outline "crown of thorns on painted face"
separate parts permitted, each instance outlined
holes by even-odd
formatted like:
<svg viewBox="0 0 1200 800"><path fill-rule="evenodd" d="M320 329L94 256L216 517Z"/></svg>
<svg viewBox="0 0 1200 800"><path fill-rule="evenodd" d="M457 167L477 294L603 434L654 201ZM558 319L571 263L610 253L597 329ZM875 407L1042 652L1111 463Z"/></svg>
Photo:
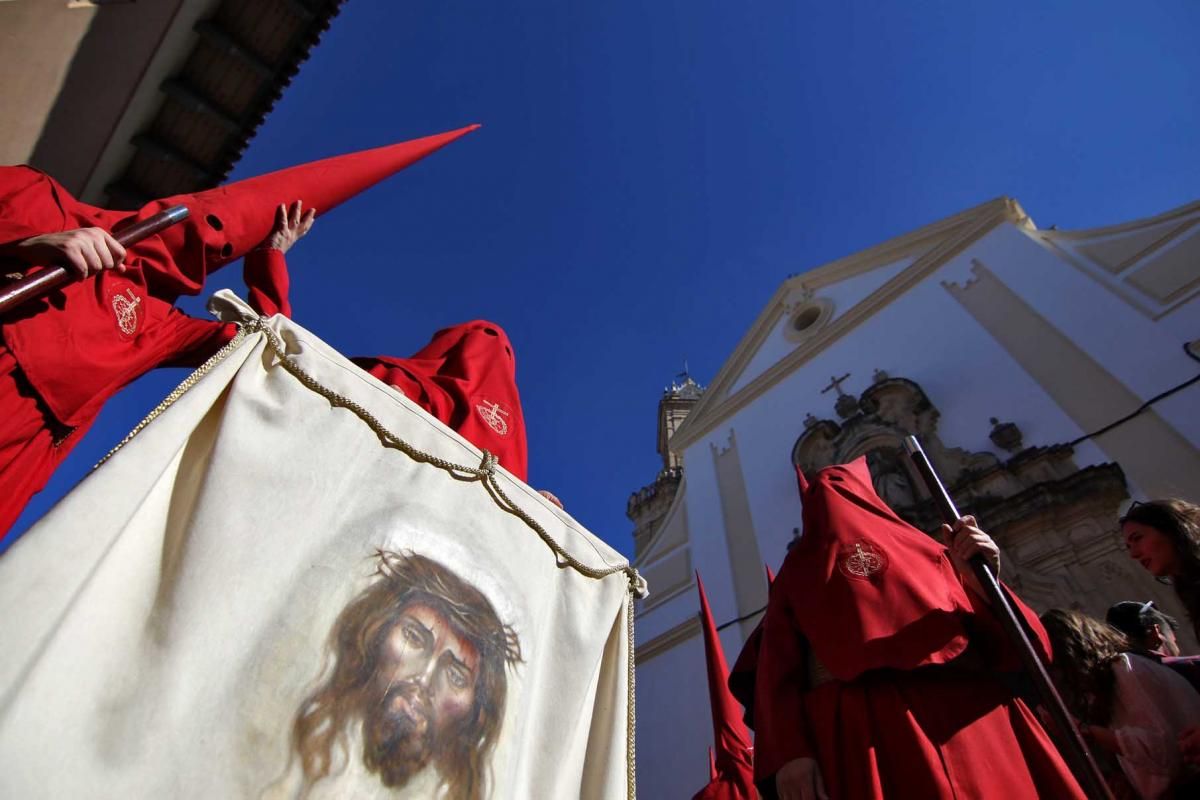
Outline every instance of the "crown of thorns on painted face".
<svg viewBox="0 0 1200 800"><path fill-rule="evenodd" d="M375 587L392 595L383 614L370 638L374 656L375 678L387 684L406 679L423 679L434 692L439 688L450 694L471 695L471 709L465 720L468 726L481 721L488 711L502 711L505 692L504 666L521 661L520 642L512 627L502 622L483 594L444 567L423 556L380 551L377 573L382 579Z"/></svg>
<svg viewBox="0 0 1200 800"><path fill-rule="evenodd" d="M472 125L454 131L307 163L197 193L176 195L149 203L138 212L137 218L144 218L173 205L186 205L190 211L189 219L158 234L185 273L198 266L202 275L243 256L262 242L273 229L277 207L299 200L322 215L355 195L479 127Z"/></svg>

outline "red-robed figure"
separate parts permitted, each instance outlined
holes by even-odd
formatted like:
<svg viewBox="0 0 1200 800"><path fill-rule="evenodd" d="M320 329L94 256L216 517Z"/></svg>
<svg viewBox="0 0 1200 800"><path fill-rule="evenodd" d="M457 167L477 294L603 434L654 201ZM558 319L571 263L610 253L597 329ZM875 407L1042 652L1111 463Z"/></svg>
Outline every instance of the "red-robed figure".
<svg viewBox="0 0 1200 800"><path fill-rule="evenodd" d="M949 549L904 522L876 495L864 457L852 463L819 470L809 481L798 471L803 505L803 535L788 555L773 586L760 634L751 637L733 670L729 685L745 706L755 731L755 778L763 797L860 799L875 798L995 798L999 800L1086 797L1035 716L1005 680L1020 670L1020 661L965 564L977 554L999 566L999 552L970 516L945 532L953 541ZM1049 645L1037 616L1008 592L1043 659L1049 660Z"/></svg>
<svg viewBox="0 0 1200 800"><path fill-rule="evenodd" d="M210 272L246 255L245 276L252 302L261 313L288 312L286 267L279 242L293 242L312 223L312 213L302 218L299 205L280 208L298 199L322 213L474 129L470 128L305 164L199 193L152 201L136 213L112 211L79 202L51 177L29 167L0 167L0 255L6 257L6 273L36 269L50 257L86 277L0 317L0 536L5 535L21 511L91 424L108 398L144 373L158 366L195 366L232 338L235 326L190 317L173 306L179 296L200 293ZM442 330L414 360L383 359L363 365L479 446L497 454L502 465L524 480L526 464L524 429L516 390L511 346L501 330L484 322ZM108 232L179 203L189 208L190 218L124 251Z"/></svg>

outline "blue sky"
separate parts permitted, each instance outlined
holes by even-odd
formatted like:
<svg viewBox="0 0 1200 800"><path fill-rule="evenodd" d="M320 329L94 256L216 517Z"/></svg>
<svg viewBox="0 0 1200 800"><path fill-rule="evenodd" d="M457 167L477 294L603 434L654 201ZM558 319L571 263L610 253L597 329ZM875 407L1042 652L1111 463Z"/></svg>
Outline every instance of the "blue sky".
<svg viewBox="0 0 1200 800"><path fill-rule="evenodd" d="M295 319L348 355L409 355L447 324L485 317L505 326L514 343L530 441L531 483L553 490L581 522L626 554L633 550L624 506L630 492L654 479L656 401L686 359L697 380L710 381L782 279L1000 195L1015 196L1040 226L1087 227L1144 217L1195 199L1200 192L1200 5L1184 0L1132 4L1107 0L1010 3L914 2L729 2L512 0L506 3L351 0L253 141L232 178L481 122L485 127L324 217L291 254ZM119 396L16 527L29 526L185 375L161 369ZM242 288L236 266L211 278L209 288ZM201 300L183 306L202 314Z"/></svg>

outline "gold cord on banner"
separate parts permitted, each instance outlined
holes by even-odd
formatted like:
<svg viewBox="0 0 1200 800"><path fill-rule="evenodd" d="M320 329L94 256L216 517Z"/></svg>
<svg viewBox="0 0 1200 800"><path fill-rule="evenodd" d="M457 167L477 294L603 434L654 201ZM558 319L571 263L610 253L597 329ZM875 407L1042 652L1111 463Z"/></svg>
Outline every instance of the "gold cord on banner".
<svg viewBox="0 0 1200 800"><path fill-rule="evenodd" d="M194 386L222 361L246 342L249 334L261 333L282 367L307 388L323 397L335 408L345 408L365 423L386 447L399 450L416 461L426 463L445 471L458 480L479 480L498 507L522 520L554 553L558 564L567 566L590 579L601 579L623 572L627 579L627 625L628 629L627 686L627 790L630 800L636 798L636 774L635 739L636 721L635 696L634 599L646 594L646 582L631 565L595 567L585 564L566 551L539 522L509 499L500 486L495 471L497 458L484 449L479 467L459 465L418 449L391 432L373 415L358 403L324 386L306 372L288 356L285 345L263 317L238 324L237 334L183 381L161 402L120 442L101 459L93 469L100 467Z"/></svg>
<svg viewBox="0 0 1200 800"><path fill-rule="evenodd" d="M231 340L205 361L202 365L189 375L133 428L122 440L100 459L92 469L97 469L107 461L134 438L146 427L194 386L218 364L239 347L246 338L248 331L253 332L259 329L257 325L238 325L238 331Z"/></svg>

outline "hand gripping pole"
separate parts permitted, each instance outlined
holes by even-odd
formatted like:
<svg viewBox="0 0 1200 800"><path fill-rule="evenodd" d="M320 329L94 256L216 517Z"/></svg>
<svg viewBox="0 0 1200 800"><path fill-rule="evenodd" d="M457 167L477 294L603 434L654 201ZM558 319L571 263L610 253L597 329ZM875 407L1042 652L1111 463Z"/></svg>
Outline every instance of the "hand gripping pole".
<svg viewBox="0 0 1200 800"><path fill-rule="evenodd" d="M72 275L64 266L54 266L17 280L0 289L0 316L30 300L46 295L58 287L71 281ZM115 239L126 248L187 218L190 212L186 206L178 205L161 211L142 221L124 228L113 234Z"/></svg>

